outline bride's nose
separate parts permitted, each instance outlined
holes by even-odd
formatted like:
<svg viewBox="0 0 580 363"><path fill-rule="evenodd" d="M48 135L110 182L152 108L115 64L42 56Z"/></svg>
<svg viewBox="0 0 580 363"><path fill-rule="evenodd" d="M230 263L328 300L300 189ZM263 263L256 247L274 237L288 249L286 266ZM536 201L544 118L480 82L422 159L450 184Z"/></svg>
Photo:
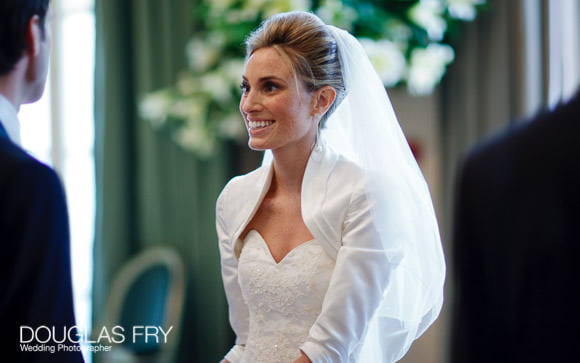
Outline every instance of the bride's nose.
<svg viewBox="0 0 580 363"><path fill-rule="evenodd" d="M244 114L248 114L253 112L260 111L263 107L259 95L257 95L255 91L254 93L252 90L245 92L242 96L240 100L240 111Z"/></svg>

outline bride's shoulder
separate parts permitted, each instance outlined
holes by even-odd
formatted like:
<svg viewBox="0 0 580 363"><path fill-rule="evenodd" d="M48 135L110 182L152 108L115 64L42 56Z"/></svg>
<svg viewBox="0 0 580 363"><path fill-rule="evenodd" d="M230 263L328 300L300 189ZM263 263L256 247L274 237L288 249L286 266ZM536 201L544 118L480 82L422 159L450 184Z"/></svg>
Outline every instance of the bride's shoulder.
<svg viewBox="0 0 580 363"><path fill-rule="evenodd" d="M353 161L341 155L337 159L337 160L330 179L334 184L353 187L355 186L364 187L368 183L369 173Z"/></svg>
<svg viewBox="0 0 580 363"><path fill-rule="evenodd" d="M236 176L229 180L222 190L221 195L233 193L234 194L243 193L247 193L251 189L255 188L265 182L268 176L269 168L266 166L262 166L246 174Z"/></svg>

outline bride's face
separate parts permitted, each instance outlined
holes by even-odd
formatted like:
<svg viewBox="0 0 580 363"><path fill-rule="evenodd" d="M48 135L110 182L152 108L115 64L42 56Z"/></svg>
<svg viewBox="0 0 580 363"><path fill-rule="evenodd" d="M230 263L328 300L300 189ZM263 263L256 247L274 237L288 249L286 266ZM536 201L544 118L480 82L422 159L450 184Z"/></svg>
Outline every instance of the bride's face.
<svg viewBox="0 0 580 363"><path fill-rule="evenodd" d="M315 139L317 124L314 112L312 93L307 91L303 85L294 74L290 66L277 50L269 47L260 49L254 52L247 61L242 79L242 96L240 102L240 110L244 118L249 135L249 147L256 150L263 150L267 149L278 150L293 148L301 148L310 149Z"/></svg>

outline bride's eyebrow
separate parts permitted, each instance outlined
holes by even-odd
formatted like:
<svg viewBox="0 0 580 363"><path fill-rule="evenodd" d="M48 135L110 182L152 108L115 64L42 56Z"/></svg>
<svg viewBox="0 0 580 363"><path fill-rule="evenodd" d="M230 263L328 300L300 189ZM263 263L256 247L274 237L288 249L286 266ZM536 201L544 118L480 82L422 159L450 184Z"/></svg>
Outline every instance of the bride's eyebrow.
<svg viewBox="0 0 580 363"><path fill-rule="evenodd" d="M287 83L287 81L279 77L275 76L271 75L273 76L264 76L259 78L258 81L258 82L263 83L269 81L276 81L280 82ZM245 81L249 81L246 76L242 76L242 80Z"/></svg>
<svg viewBox="0 0 580 363"><path fill-rule="evenodd" d="M287 82L287 81L278 77L274 76L264 76L266 77L262 77L257 80L261 83L265 83L270 81L274 81L280 83L286 84Z"/></svg>

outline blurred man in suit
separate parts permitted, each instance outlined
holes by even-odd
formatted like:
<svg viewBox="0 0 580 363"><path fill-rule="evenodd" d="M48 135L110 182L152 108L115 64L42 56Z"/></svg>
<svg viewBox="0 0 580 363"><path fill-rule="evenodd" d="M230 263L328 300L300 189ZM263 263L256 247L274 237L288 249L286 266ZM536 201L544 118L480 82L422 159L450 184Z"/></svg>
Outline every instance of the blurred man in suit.
<svg viewBox="0 0 580 363"><path fill-rule="evenodd" d="M580 353L580 208L580 91L572 99L549 112L541 113L530 122L522 124L477 147L468 157L458 178L454 228L454 258L456 289L453 310L451 363L550 362L566 363L579 361Z"/></svg>
<svg viewBox="0 0 580 363"><path fill-rule="evenodd" d="M55 172L26 153L19 145L19 126L17 115L20 105L38 100L43 92L47 74L50 44L50 30L47 24L48 0L0 0L0 7L0 357L2 362L82 362L83 358L78 347L73 308L71 280L68 218L63 189ZM67 346L58 348L60 340Z"/></svg>

